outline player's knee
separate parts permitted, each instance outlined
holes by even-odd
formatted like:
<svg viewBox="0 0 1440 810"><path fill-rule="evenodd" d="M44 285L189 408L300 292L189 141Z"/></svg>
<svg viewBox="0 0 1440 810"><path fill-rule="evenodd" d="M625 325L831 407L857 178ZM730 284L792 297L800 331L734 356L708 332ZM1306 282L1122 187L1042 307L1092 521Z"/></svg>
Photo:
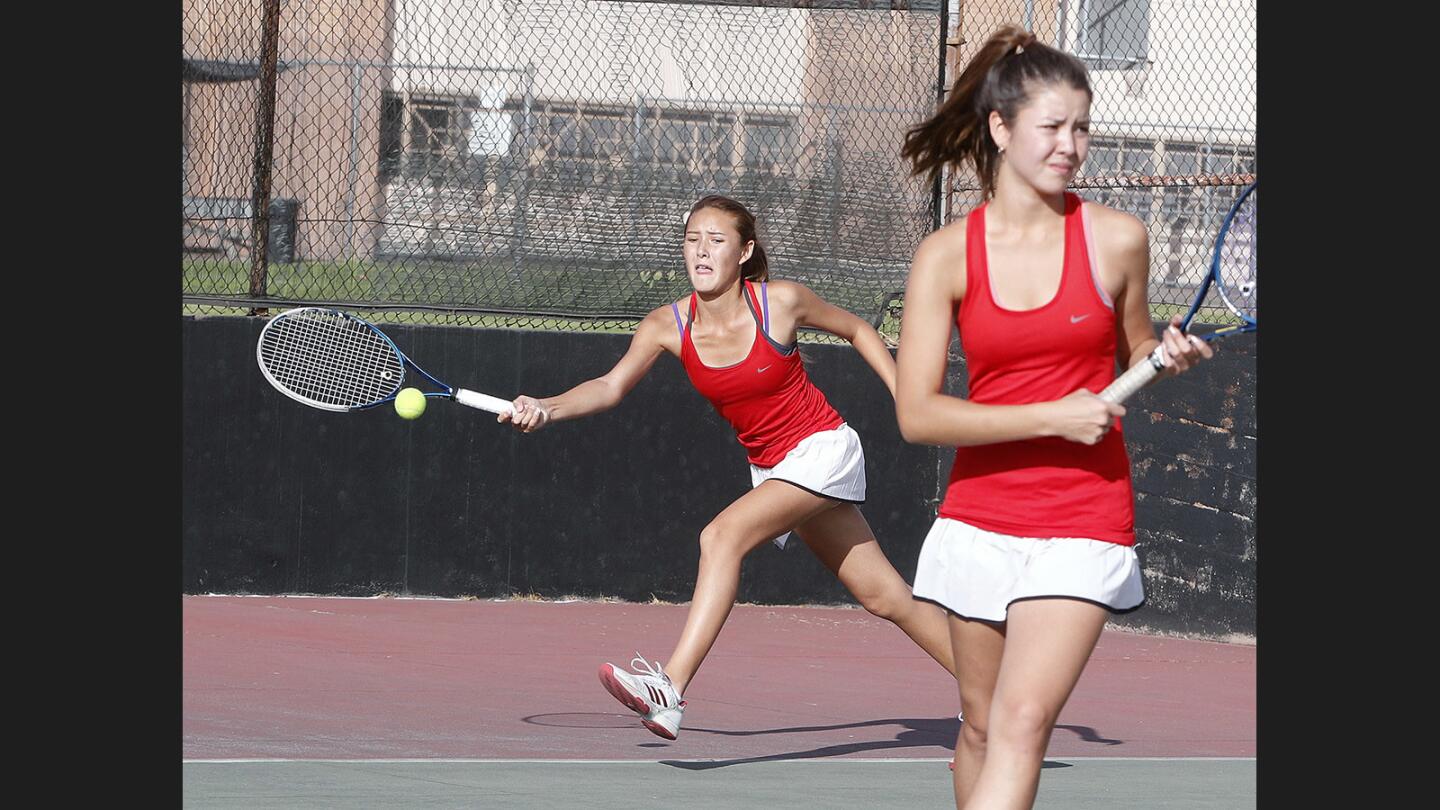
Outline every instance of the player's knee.
<svg viewBox="0 0 1440 810"><path fill-rule="evenodd" d="M854 594L863 608L876 617L891 621L901 617L906 606L889 594L882 592L864 592Z"/></svg>
<svg viewBox="0 0 1440 810"><path fill-rule="evenodd" d="M973 719L967 715L961 726L960 735L962 742L973 751L984 751L988 743L988 735L985 720Z"/></svg>
<svg viewBox="0 0 1440 810"><path fill-rule="evenodd" d="M1004 739L1009 742L1043 749L1049 737L1056 718L1050 708L1038 701L1028 700L1021 700L1010 703L1000 709L1005 714L1002 725Z"/></svg>
<svg viewBox="0 0 1440 810"><path fill-rule="evenodd" d="M699 542L702 559L717 560L743 556L740 552L743 546L742 539L737 532L732 531L722 523L715 522L708 525L700 532Z"/></svg>

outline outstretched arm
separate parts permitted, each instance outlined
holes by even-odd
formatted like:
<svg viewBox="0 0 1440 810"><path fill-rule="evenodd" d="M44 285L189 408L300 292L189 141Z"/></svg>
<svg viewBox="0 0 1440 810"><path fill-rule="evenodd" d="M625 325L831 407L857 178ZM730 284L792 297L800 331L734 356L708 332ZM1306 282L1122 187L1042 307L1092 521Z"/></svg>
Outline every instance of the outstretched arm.
<svg viewBox="0 0 1440 810"><path fill-rule="evenodd" d="M517 396L513 402L514 414L499 414L498 422L512 422L516 428L526 433L541 429L552 422L574 419L608 410L618 405L651 368L666 346L665 321L659 316L669 317L669 311L663 308L652 312L638 326L627 351L612 369L604 375L585 381L556 396L538 399L527 395ZM675 332L672 322L669 331Z"/></svg>
<svg viewBox="0 0 1440 810"><path fill-rule="evenodd" d="M773 282L772 288L784 295L794 315L796 326L806 326L826 331L848 341L882 380L893 397L896 389L896 363L883 339L872 325L847 310L831 304L803 285L791 282Z"/></svg>

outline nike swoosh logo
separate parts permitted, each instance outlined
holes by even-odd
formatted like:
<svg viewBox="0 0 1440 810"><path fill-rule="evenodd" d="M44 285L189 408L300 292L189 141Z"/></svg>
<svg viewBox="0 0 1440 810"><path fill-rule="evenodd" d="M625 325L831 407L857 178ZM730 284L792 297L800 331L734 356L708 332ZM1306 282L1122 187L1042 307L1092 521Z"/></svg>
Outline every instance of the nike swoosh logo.
<svg viewBox="0 0 1440 810"><path fill-rule="evenodd" d="M771 367L771 365L767 365L767 366L757 369L757 373L761 373Z"/></svg>
<svg viewBox="0 0 1440 810"><path fill-rule="evenodd" d="M1089 314L1084 314L1086 315L1074 316L1075 315L1070 316L1070 322L1073 324L1079 323L1090 316Z"/></svg>

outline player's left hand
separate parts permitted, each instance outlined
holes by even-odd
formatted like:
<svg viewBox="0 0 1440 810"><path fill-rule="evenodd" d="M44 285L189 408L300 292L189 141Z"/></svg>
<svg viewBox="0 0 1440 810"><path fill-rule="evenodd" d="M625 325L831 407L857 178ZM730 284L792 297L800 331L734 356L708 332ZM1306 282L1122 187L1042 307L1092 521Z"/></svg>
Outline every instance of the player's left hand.
<svg viewBox="0 0 1440 810"><path fill-rule="evenodd" d="M1170 324L1162 331L1161 340L1165 353L1165 372L1167 376L1174 376L1184 372L1204 359L1213 358L1214 352L1209 343L1196 336L1183 333L1180 328L1182 318L1176 315L1171 318Z"/></svg>

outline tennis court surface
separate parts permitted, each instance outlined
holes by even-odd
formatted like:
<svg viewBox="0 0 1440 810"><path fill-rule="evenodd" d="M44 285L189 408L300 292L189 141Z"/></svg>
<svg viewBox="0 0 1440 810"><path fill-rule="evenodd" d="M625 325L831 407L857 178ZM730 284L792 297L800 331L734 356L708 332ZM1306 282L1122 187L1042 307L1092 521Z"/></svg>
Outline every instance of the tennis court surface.
<svg viewBox="0 0 1440 810"><path fill-rule="evenodd" d="M686 606L660 604L316 597L186 596L183 600L183 802L186 807L294 808L299 807L795 807L799 808L954 807L947 764L958 729L956 688L947 674L890 624L853 608L737 606L689 691L684 726L674 743L654 736L600 687L595 671L603 661L626 667L636 651L663 661L682 628ZM1106 631L1060 719L1047 752L1036 808L1239 808L1256 806L1256 647Z"/></svg>

